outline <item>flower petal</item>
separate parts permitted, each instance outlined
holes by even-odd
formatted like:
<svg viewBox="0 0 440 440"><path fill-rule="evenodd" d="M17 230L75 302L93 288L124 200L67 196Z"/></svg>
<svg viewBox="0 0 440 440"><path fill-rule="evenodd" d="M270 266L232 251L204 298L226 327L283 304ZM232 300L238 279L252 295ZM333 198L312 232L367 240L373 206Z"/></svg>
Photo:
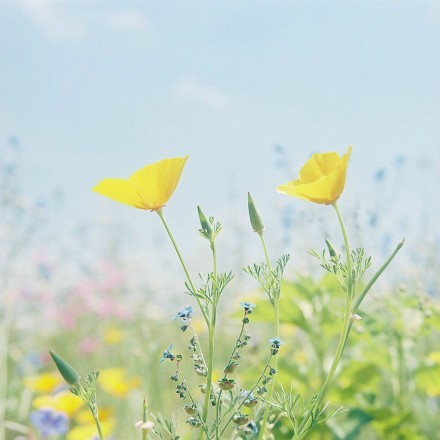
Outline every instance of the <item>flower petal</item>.
<svg viewBox="0 0 440 440"><path fill-rule="evenodd" d="M148 209L157 209L165 205L174 192L179 180L188 156L181 158L175 158L165 159L150 165L148 165L131 175L129 181L136 189L142 198L144 205Z"/></svg>
<svg viewBox="0 0 440 440"><path fill-rule="evenodd" d="M344 190L348 163L351 152L351 147L349 147L347 153L341 157L336 152L318 154L314 154L308 162L301 168L299 179L278 186L276 191L321 204L330 204L336 201L340 196Z"/></svg>
<svg viewBox="0 0 440 440"><path fill-rule="evenodd" d="M338 199L341 193L337 194L334 189L337 185L340 175L339 168L338 168L329 174L309 183L305 183L300 180L293 181L284 185L280 185L277 189L277 191L283 193L320 204L329 204Z"/></svg>
<svg viewBox="0 0 440 440"><path fill-rule="evenodd" d="M341 195L344 190L345 184L348 165L352 149L352 148L353 147L349 146L346 154L343 155L341 159L341 167L340 176L337 187L336 192L338 193L338 197Z"/></svg>
<svg viewBox="0 0 440 440"><path fill-rule="evenodd" d="M146 207L140 195L132 183L125 179L115 178L106 178L96 185L92 190L109 198L118 202L141 209L150 209Z"/></svg>
<svg viewBox="0 0 440 440"><path fill-rule="evenodd" d="M336 152L313 154L309 160L301 169L299 175L300 179L305 183L312 182L324 175L326 175L336 168L341 164L341 159Z"/></svg>

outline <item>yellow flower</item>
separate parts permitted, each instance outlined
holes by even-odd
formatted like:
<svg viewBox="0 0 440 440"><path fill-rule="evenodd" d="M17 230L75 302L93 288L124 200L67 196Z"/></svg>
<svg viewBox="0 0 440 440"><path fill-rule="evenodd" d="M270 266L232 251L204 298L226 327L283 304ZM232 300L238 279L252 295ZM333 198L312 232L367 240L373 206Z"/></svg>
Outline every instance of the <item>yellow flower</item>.
<svg viewBox="0 0 440 440"><path fill-rule="evenodd" d="M139 387L140 381L138 377L128 378L126 376L126 371L122 368L108 368L100 371L99 380L98 382L101 386L103 390L112 395L116 397L123 398L127 396L130 391Z"/></svg>
<svg viewBox="0 0 440 440"><path fill-rule="evenodd" d="M351 146L346 153L341 158L337 152L314 154L311 158L300 170L299 179L278 186L276 191L283 193L316 203L329 205L335 202L340 196L344 189L348 164L351 152Z"/></svg>
<svg viewBox="0 0 440 440"><path fill-rule="evenodd" d="M77 424L84 425L93 425L95 422L92 413L89 408L84 408L75 415L74 419ZM100 422L107 421L114 421L114 416L113 411L111 408L99 406L99 418Z"/></svg>
<svg viewBox="0 0 440 440"><path fill-rule="evenodd" d="M132 174L128 179L114 178L106 178L96 185L92 190L116 201L136 208L154 211L163 207L173 194L178 183L184 166L188 156L175 158L165 159L153 164L148 165Z"/></svg>
<svg viewBox="0 0 440 440"><path fill-rule="evenodd" d="M58 387L64 383L64 382L59 374L55 372L50 372L46 373L43 373L37 376L25 378L24 380L26 387L30 389L36 393L50 393Z"/></svg>
<svg viewBox="0 0 440 440"><path fill-rule="evenodd" d="M111 345L120 344L118 343L122 342L124 336L122 331L115 327L110 327L105 330L104 339L105 343Z"/></svg>
<svg viewBox="0 0 440 440"><path fill-rule="evenodd" d="M95 423L91 423L89 424L76 426L68 432L66 436L67 440L92 440L96 438L98 434L97 429ZM113 420L103 420L105 421L100 421L100 423L103 434L104 437L108 437L114 430L115 424Z"/></svg>
<svg viewBox="0 0 440 440"><path fill-rule="evenodd" d="M70 417L76 413L80 408L84 406L84 402L78 397L67 390L53 395L42 395L35 398L32 402L33 406L38 409L44 407L50 407L56 410L64 412Z"/></svg>

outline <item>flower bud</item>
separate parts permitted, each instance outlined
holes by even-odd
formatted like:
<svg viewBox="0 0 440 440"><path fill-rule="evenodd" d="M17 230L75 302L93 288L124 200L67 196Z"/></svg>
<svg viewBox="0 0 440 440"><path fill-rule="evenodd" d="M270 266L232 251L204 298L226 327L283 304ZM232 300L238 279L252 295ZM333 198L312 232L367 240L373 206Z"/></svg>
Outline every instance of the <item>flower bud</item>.
<svg viewBox="0 0 440 440"><path fill-rule="evenodd" d="M190 405L186 405L183 407L186 413L191 416L194 416L198 414L197 407L193 406L195 405L189 406Z"/></svg>
<svg viewBox="0 0 440 440"><path fill-rule="evenodd" d="M249 216L252 227L254 231L261 235L263 232L265 228L264 220L263 219L259 213L249 192L248 195L248 204Z"/></svg>
<svg viewBox="0 0 440 440"><path fill-rule="evenodd" d="M54 353L55 352L50 351L50 354L60 373L66 382L71 385L75 385L80 381L80 376L78 372L69 364L64 360Z"/></svg>
<svg viewBox="0 0 440 440"><path fill-rule="evenodd" d="M232 379L223 378L217 382L218 386L223 390L230 390L234 388L235 386L235 381Z"/></svg>
<svg viewBox="0 0 440 440"><path fill-rule="evenodd" d="M212 225L211 224L204 214L199 206L197 208L200 222L202 229L209 237L212 237L213 231Z"/></svg>
<svg viewBox="0 0 440 440"><path fill-rule="evenodd" d="M331 258L337 257L337 254L334 248L328 239L325 239L326 244Z"/></svg>
<svg viewBox="0 0 440 440"><path fill-rule="evenodd" d="M239 365L235 362L230 362L224 369L224 374L230 374L234 373Z"/></svg>

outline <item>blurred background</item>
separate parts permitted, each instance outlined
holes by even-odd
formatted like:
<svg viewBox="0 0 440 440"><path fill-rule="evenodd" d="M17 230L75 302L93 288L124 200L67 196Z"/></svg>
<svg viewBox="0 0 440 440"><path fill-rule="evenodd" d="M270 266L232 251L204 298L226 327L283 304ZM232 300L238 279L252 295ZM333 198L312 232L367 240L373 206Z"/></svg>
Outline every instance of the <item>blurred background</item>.
<svg viewBox="0 0 440 440"><path fill-rule="evenodd" d="M104 177L127 177L138 168L166 157L190 155L178 188L164 211L193 274L210 272L208 247L198 233L197 205L224 224L218 248L221 270L233 270L235 278L223 300L224 324L219 331L219 345L227 351L239 328L238 301L248 297L259 304L255 312L255 343L271 336L266 298L241 268L264 257L247 217L247 191L251 192L267 224L266 237L273 260L285 252L292 255L286 271L284 338L288 343L280 380L311 396L319 386L319 377L326 371L339 330L337 306L340 294L307 250L323 248L325 236L342 250L337 220L331 209L275 193L276 185L295 179L302 164L315 152L336 151L341 154L353 145L345 191L340 202L353 246L365 247L376 269L404 236L407 244L375 288L363 310L365 315L347 355L331 401L353 408L349 414L330 421L315 434L321 439L434 439L438 433L440 382L439 326L440 164L440 1L228 1L0 0L0 276L1 356L0 439L38 438L40 428L30 421L29 414L48 403L68 413L72 427L67 440L90 438L90 422L80 408L61 405L46 354L49 347L57 348L84 373L93 368L108 369L102 380L110 434L117 439L135 437L133 423L140 418L141 396L147 394L152 411L183 418L168 378L171 371L157 361L171 342L187 344L171 317L191 300L184 294L183 275L157 215L113 203L89 190ZM288 427L280 423L276 438L289 438ZM248 357L256 362L264 355L255 348ZM222 370L222 353L219 349L218 369Z"/></svg>

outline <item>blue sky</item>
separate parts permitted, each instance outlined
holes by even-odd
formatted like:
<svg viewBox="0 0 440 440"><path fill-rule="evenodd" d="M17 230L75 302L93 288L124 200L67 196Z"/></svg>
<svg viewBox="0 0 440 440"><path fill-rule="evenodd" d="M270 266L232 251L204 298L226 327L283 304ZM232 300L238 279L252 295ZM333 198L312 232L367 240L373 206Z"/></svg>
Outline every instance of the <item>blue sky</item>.
<svg viewBox="0 0 440 440"><path fill-rule="evenodd" d="M276 185L292 178L311 153L318 151L346 151L348 145L354 146L345 203L355 205L361 198L374 204L378 194L371 196L375 173L381 168L392 170L399 158L405 158L406 171L384 184L388 191L396 194L392 216L398 221L425 218L434 237L440 233L433 214L439 211L440 127L440 1L206 1L0 0L0 138L4 144L13 135L24 148L23 185L28 194L38 198L60 188L65 195L67 218L87 218L93 221L102 210L120 213L89 190L102 177L124 177L145 164L170 156L190 154L181 185L169 208L170 214L178 217L181 232L195 221L195 206L200 203L209 212L225 215L231 205L245 205L246 191L252 191L264 211L274 213L289 203L305 203L284 199L273 191ZM275 145L283 145L286 162L282 170L276 166ZM138 223L141 213L128 211L121 215L127 222Z"/></svg>

